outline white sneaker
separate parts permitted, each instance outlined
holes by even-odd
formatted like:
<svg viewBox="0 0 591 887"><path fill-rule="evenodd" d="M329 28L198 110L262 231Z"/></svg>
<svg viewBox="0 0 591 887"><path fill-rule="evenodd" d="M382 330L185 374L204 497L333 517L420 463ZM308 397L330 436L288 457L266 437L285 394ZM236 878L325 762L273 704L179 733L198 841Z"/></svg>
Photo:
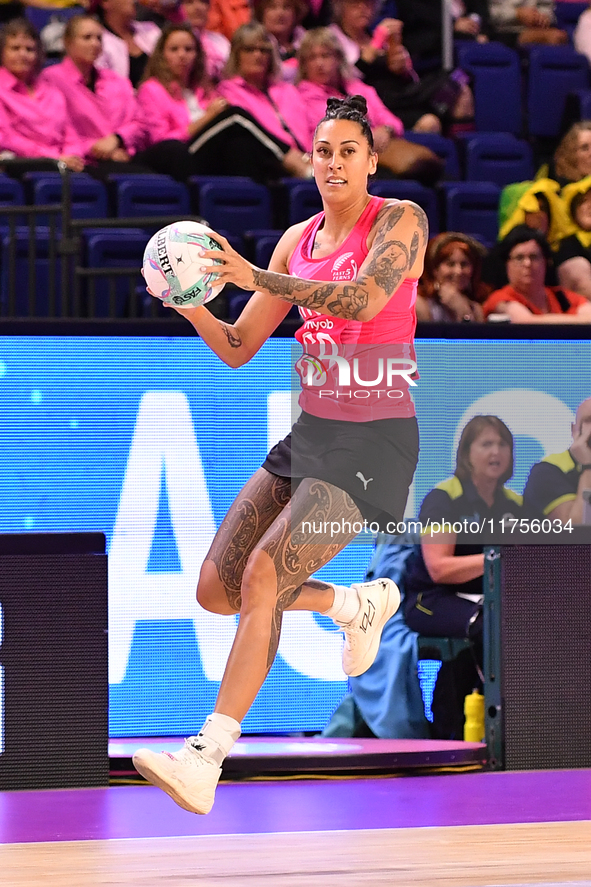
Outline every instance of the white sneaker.
<svg viewBox="0 0 591 887"><path fill-rule="evenodd" d="M187 811L199 814L206 814L212 809L216 789L221 773L221 767L205 756L186 739L184 747L172 754L167 752L156 753L146 748L139 749L133 756L134 767L145 779L165 792L181 807Z"/></svg>
<svg viewBox="0 0 591 887"><path fill-rule="evenodd" d="M349 676L357 676L365 672L373 663L377 654L384 625L398 609L401 599L399 589L391 579L381 578L369 582L352 585L358 592L361 605L357 616L348 624L341 626L345 636L342 663L345 674Z"/></svg>

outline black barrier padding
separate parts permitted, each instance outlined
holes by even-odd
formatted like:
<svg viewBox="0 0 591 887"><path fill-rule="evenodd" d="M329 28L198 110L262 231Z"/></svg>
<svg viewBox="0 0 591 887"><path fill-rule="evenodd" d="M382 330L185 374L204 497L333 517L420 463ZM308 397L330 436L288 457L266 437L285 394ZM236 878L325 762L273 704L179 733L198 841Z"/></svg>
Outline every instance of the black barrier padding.
<svg viewBox="0 0 591 887"><path fill-rule="evenodd" d="M3 635L0 647L0 663L4 677L4 750L0 757L0 789L34 789L102 786L108 783L107 560L105 554L0 555L0 602L3 614Z"/></svg>
<svg viewBox="0 0 591 887"><path fill-rule="evenodd" d="M560 546L530 546L501 547L501 648L505 767L512 770L591 767L591 548L586 545Z"/></svg>

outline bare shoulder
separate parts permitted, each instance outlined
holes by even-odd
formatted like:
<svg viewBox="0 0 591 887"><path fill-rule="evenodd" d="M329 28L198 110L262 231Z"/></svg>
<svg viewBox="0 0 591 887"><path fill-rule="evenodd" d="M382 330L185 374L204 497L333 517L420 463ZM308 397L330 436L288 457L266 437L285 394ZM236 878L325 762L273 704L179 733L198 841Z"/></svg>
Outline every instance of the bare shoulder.
<svg viewBox="0 0 591 887"><path fill-rule="evenodd" d="M417 232L421 238L422 246L426 246L428 239L428 221L425 211L417 204L408 200L388 200L378 212L372 229L373 241L370 245L378 245L393 236L405 237Z"/></svg>

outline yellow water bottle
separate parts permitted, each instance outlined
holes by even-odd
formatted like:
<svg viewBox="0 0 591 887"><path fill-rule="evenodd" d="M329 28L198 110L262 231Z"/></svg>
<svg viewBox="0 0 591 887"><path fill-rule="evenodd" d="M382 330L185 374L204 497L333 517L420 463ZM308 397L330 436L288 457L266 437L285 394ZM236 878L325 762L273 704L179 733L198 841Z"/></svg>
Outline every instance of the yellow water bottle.
<svg viewBox="0 0 591 887"><path fill-rule="evenodd" d="M475 689L473 692L465 697L464 708L465 717L464 734L464 741L475 742L480 742L484 741L485 735L485 719L484 696Z"/></svg>

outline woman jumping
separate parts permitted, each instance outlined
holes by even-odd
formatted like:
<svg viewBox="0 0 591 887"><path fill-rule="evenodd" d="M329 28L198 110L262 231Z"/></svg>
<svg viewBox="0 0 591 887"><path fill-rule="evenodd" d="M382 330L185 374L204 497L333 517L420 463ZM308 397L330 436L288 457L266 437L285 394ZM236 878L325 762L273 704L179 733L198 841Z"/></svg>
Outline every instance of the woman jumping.
<svg viewBox="0 0 591 887"><path fill-rule="evenodd" d="M204 252L205 260L221 259L216 284L229 282L255 292L233 326L219 321L203 306L180 309L210 348L233 368L250 361L296 303L304 322L295 335L306 352L297 367L302 376L301 413L290 434L270 451L263 465L245 485L222 522L201 569L196 598L205 609L220 614L241 614L214 710L198 734L187 739L183 748L172 754L139 749L133 759L136 769L186 810L205 814L211 809L223 761L240 735L240 725L271 668L278 648L283 612L304 609L328 615L344 630L343 669L348 676L363 673L374 661L384 624L399 606L400 597L394 582L385 578L344 588L309 578L357 536L362 523L402 519L418 456L418 429L407 379L381 395L375 387L341 398L340 391L310 382L309 361L331 380L343 353L367 361L371 348L398 355L414 368L415 300L428 234L425 212L414 203L370 197L366 184L378 165L364 99L357 96L343 100L331 99L314 135L312 165L325 211L285 231L266 271L251 265L216 233L224 252Z"/></svg>

